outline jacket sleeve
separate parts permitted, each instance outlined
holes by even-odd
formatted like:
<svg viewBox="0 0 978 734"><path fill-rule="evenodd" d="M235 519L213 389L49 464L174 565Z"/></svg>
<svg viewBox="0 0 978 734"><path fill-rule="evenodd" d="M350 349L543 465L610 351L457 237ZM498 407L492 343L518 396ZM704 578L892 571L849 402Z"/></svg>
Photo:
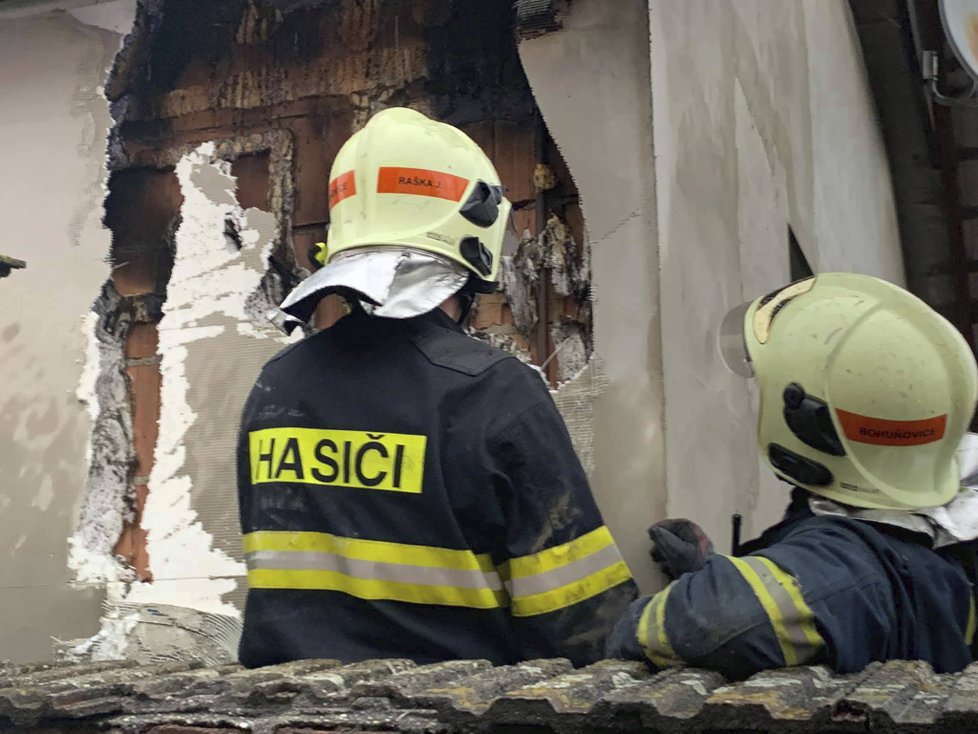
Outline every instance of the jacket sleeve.
<svg viewBox="0 0 978 734"><path fill-rule="evenodd" d="M826 659L827 649L815 615L798 581L771 560L759 554L740 558L715 555L698 571L684 575L657 594L633 602L609 638L608 657L643 659L660 668L684 664L718 670L731 679L741 679L765 669L822 662ZM839 597L838 602L850 605L852 600ZM858 615L861 610L849 608L850 613Z"/></svg>
<svg viewBox="0 0 978 734"><path fill-rule="evenodd" d="M659 667L684 663L716 669L733 678L741 678L763 669L825 662L840 674L859 671L871 662L906 656L910 643L904 639L919 601L907 596L906 588L895 588L883 563L904 564L899 552L889 551L882 557L861 540L859 524L820 519L788 537L745 557L713 556L701 570L683 576L661 592L633 603L617 626L608 644L609 656L645 659ZM974 628L972 599L954 599L954 587L935 570L931 583L947 590L934 596L948 600L939 610L930 609L928 619L968 642ZM949 567L944 573L957 573Z"/></svg>
<svg viewBox="0 0 978 734"><path fill-rule="evenodd" d="M549 396L543 390L543 399L528 408L501 430L491 448L495 470L495 482L506 523L505 539L494 553L494 560L509 594L513 626L525 658L566 656L577 666L601 659L607 634L627 606L637 595L635 584L599 512L561 416Z"/></svg>

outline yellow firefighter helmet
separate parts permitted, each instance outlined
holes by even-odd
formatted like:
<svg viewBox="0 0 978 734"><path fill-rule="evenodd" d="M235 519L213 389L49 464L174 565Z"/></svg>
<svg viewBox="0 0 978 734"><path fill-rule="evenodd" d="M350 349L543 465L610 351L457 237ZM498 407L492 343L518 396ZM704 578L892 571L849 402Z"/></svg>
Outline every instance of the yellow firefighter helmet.
<svg viewBox="0 0 978 734"><path fill-rule="evenodd" d="M498 279L501 252L511 208L495 169L478 145L454 126L431 120L418 112L404 108L391 108L378 113L343 145L333 164L328 189L330 220L326 250L328 261L356 248L395 247L419 250L447 258L471 270L476 285L490 291Z"/></svg>
<svg viewBox="0 0 978 734"><path fill-rule="evenodd" d="M726 362L734 371L757 378L760 396L758 436L761 453L779 476L812 492L850 506L904 510L944 505L960 488L956 451L974 413L978 380L975 358L962 336L946 319L904 289L864 274L828 273L794 283L729 313L720 331L720 348Z"/></svg>

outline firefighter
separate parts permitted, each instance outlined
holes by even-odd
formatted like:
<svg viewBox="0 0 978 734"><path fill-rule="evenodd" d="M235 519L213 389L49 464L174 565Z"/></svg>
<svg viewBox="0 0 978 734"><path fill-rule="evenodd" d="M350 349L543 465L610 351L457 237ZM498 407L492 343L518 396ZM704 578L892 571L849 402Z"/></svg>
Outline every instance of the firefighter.
<svg viewBox="0 0 978 734"><path fill-rule="evenodd" d="M658 668L686 664L715 669L732 678L743 678L765 668L825 663L841 674L861 670L873 660L924 659L938 672L960 671L973 660L975 629L975 539L978 535L978 497L973 480L960 481L977 467L975 435L965 433L976 403L976 364L968 345L954 327L916 297L891 284L867 276L833 273L802 280L731 312L721 330L721 351L729 367L756 380L760 399L757 440L764 459L778 477L794 486L785 518L732 556L718 555L703 531L689 520L667 520L650 527L654 558L673 581L662 592L633 602L609 639L609 656L646 660Z"/></svg>
<svg viewBox="0 0 978 734"><path fill-rule="evenodd" d="M264 367L244 408L238 450L239 501L249 586L239 658L249 668L304 658L335 658L347 663L374 658L407 658L422 663L458 658L483 658L499 663L562 655L581 665L601 658L607 634L638 591L597 508L567 431L540 373L515 358L466 335L462 327L476 293L495 290L511 206L489 159L465 133L404 108L379 112L341 148L333 164L328 190L331 221L323 267L305 280L281 305L292 320L307 321L325 293L341 293L351 309L338 323L287 348Z"/></svg>

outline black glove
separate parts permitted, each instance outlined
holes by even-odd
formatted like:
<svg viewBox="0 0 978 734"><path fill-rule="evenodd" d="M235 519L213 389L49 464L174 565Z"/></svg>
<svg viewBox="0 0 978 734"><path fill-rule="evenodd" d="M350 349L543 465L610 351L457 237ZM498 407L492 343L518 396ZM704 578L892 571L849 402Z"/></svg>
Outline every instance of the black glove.
<svg viewBox="0 0 978 734"><path fill-rule="evenodd" d="M694 522L684 519L667 519L654 524L647 530L653 545L650 554L665 575L673 580L686 573L698 570L704 565L708 557L714 553L713 544L703 530Z"/></svg>

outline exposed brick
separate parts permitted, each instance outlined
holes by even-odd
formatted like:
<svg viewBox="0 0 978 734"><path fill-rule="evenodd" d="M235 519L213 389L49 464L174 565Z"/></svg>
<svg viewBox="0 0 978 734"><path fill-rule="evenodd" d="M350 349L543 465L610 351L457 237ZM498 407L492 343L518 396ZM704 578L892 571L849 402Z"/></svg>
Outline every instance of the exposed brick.
<svg viewBox="0 0 978 734"><path fill-rule="evenodd" d="M130 380L130 387L133 409L134 450L137 458L136 476L148 476L152 470L154 453L159 429L159 421L161 401L161 376L159 364L126 367Z"/></svg>
<svg viewBox="0 0 978 734"><path fill-rule="evenodd" d="M486 329L495 326L500 326L506 323L504 319L504 309L507 308L505 297L502 293L482 294L478 299L478 307L472 322L473 329Z"/></svg>
<svg viewBox="0 0 978 734"><path fill-rule="evenodd" d="M126 344L125 355L127 359L145 359L157 356L158 342L158 329L156 323L146 322L134 323L129 327Z"/></svg>

